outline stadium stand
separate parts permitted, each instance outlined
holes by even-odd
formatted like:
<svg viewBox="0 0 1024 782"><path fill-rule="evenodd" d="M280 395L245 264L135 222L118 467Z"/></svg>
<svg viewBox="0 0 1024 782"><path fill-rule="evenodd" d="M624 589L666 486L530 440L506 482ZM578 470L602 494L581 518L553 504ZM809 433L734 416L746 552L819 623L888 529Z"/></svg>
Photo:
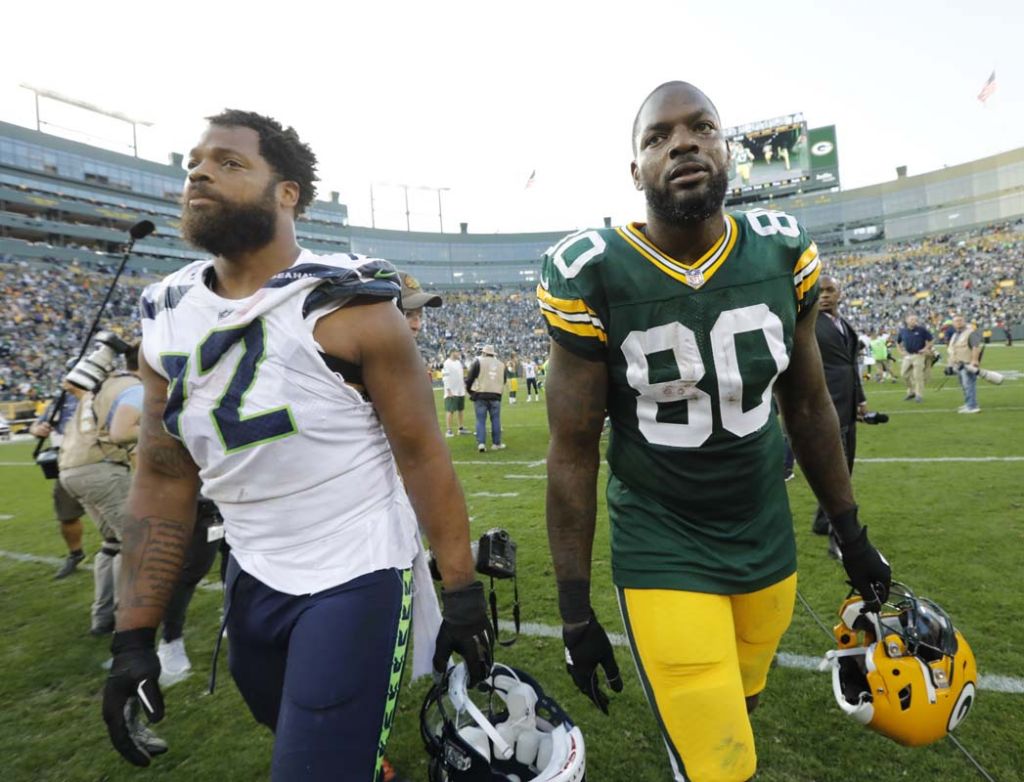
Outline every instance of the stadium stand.
<svg viewBox="0 0 1024 782"><path fill-rule="evenodd" d="M154 163L6 123L0 125L0 400L46 399L56 391L66 358L76 352L119 258L128 227L142 217L154 221L157 231L141 242L109 307L105 323L132 337L137 331L136 303L143 284L201 256L178 238L178 195L184 175L180 154L166 164ZM1024 148L958 166L860 189L793 197L760 205L792 212L816 239L845 292L845 311L858 329L871 334L893 330L901 314L911 308L936 327L955 310L962 310L997 341L1007 326L1024 338L1024 280ZM316 201L299 223L300 243L316 252L353 252L384 257L444 294L446 306L430 312L420 341L428 362L439 364L452 346L469 353L483 342L493 343L501 356L544 357L548 343L532 297L542 252L568 232L513 234L471 234L464 223L459 233L424 233L349 226L347 207L332 193L329 201Z"/></svg>

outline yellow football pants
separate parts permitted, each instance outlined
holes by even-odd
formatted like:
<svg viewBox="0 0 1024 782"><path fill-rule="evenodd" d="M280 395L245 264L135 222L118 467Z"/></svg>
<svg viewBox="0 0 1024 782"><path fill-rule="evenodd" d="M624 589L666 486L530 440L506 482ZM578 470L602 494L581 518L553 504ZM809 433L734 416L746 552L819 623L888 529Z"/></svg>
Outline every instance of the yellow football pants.
<svg viewBox="0 0 1024 782"><path fill-rule="evenodd" d="M754 776L757 756L744 698L760 693L765 687L768 671L780 640L791 621L797 581L796 574L752 594L725 595L658 589L619 589L619 601L638 672L668 748L676 782L745 782Z"/></svg>

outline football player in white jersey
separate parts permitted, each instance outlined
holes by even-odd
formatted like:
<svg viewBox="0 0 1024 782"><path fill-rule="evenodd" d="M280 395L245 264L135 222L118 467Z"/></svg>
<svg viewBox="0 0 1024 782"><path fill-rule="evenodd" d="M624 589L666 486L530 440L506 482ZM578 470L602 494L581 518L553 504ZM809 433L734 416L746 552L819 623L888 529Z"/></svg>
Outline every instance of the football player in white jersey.
<svg viewBox="0 0 1024 782"><path fill-rule="evenodd" d="M136 696L152 722L164 716L154 635L178 576L193 526L197 486L221 508L231 550L224 601L231 673L255 718L275 731L272 780L378 780L408 646L413 560L421 554L416 518L429 538L443 577L443 617L433 658L434 670L442 671L453 651L463 656L475 681L489 670L494 639L481 583L475 580L465 501L436 421L433 401L411 333L395 300L400 295L397 274L389 263L352 254L317 256L298 246L294 220L313 199L316 158L293 130L258 114L231 110L216 115L188 158L181 231L188 242L211 253L213 259L195 262L147 289L142 296L143 338L140 365L145 392L138 457L122 554L122 590L102 711L114 746L131 762L145 767L151 760L126 731L125 714Z"/></svg>

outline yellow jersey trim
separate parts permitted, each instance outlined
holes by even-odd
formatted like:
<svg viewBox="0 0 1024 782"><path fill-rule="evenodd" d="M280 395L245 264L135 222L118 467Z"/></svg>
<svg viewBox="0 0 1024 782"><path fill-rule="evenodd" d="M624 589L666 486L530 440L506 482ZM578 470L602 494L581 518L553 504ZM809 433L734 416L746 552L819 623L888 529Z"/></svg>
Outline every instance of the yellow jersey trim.
<svg viewBox="0 0 1024 782"><path fill-rule="evenodd" d="M554 309L567 313L587 313L596 314L586 305L585 301L578 299L562 299L556 297L546 291L541 285L537 285L536 295L539 301L550 306Z"/></svg>
<svg viewBox="0 0 1024 782"><path fill-rule="evenodd" d="M595 338L603 344L607 344L607 337L603 329L599 328L590 321L586 322L579 321L575 322L567 320L550 310L542 308L542 314L551 326L565 332L583 337Z"/></svg>
<svg viewBox="0 0 1024 782"><path fill-rule="evenodd" d="M799 258L794 268L793 282L798 303L802 302L806 295L813 287L820 275L822 266L817 250L816 245L812 242Z"/></svg>
<svg viewBox="0 0 1024 782"><path fill-rule="evenodd" d="M640 223L631 223L623 228L615 228L616 232L641 255L670 277L695 289L705 284L729 256L736 242L739 233L734 218L727 214L725 218L725 230L722 235L702 257L689 264L683 263L667 255L650 242L642 232Z"/></svg>

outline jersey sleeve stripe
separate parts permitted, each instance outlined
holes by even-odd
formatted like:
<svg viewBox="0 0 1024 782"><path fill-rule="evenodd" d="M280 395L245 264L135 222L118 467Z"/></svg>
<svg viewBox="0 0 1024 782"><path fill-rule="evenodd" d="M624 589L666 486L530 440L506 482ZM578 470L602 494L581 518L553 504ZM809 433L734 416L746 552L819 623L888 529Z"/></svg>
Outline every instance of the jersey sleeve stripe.
<svg viewBox="0 0 1024 782"><path fill-rule="evenodd" d="M607 344L607 337L603 329L598 327L588 318L587 322L573 322L546 308L542 307L542 313L548 323L551 327L577 336L595 338L603 344Z"/></svg>
<svg viewBox="0 0 1024 782"><path fill-rule="evenodd" d="M819 271L821 266L820 260L816 256L813 261L803 267L800 272L796 273L793 278L794 286L798 286L804 282L809 277Z"/></svg>
<svg viewBox="0 0 1024 782"><path fill-rule="evenodd" d="M804 268L818 259L818 253L816 245L813 241L801 255L794 267L793 271L795 276Z"/></svg>
<svg viewBox="0 0 1024 782"><path fill-rule="evenodd" d="M549 305L554 310L564 313L587 313L596 314L586 304L582 299L566 299L558 298L552 295L541 286L538 285L536 293L538 300L543 304Z"/></svg>
<svg viewBox="0 0 1024 782"><path fill-rule="evenodd" d="M814 286L818 279L821 269L820 261L816 259L813 265L809 266L801 276L800 280L794 279L795 288L798 302L802 301L805 296Z"/></svg>
<svg viewBox="0 0 1024 782"><path fill-rule="evenodd" d="M605 330L603 324L596 314L589 310L584 313L567 313L554 309L542 302L541 301L540 306L542 313L549 312L565 321L576 323L588 323L603 332Z"/></svg>

